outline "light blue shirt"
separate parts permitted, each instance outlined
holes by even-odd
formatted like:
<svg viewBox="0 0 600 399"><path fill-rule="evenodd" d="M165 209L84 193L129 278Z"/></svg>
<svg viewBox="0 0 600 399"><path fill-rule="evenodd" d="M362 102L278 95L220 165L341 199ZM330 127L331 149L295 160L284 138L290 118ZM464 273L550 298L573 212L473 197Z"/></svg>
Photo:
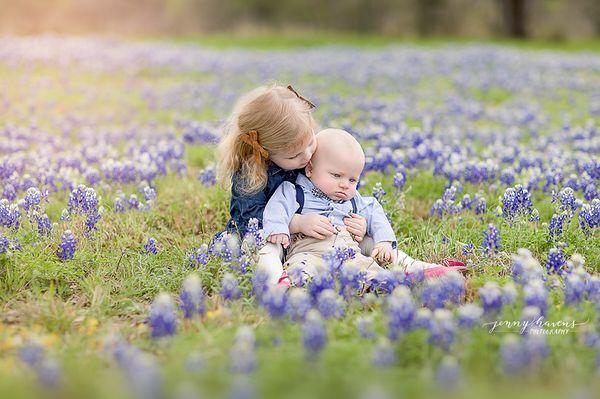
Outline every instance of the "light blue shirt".
<svg viewBox="0 0 600 399"><path fill-rule="evenodd" d="M266 236L274 234L285 234L290 235L289 228L289 223L300 206L296 199L296 193L295 184L285 180L275 191L267 203L263 215L263 229ZM310 214L315 213L327 217L334 226L344 226L343 219L349 216L352 211L352 204L350 200L339 202L314 194L315 185L301 172L296 179L296 184L300 186L304 193L304 203L301 214ZM373 197L364 197L357 192L354 197L357 213L365 218L367 223L367 235L371 236L376 243L387 241L395 243L396 237L387 217L380 203Z"/></svg>

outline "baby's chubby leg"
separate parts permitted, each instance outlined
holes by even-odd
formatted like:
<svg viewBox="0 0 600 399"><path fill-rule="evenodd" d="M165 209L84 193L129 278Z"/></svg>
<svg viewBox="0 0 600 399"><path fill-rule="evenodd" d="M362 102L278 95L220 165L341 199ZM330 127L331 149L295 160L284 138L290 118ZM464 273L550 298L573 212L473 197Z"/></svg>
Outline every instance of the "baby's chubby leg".
<svg viewBox="0 0 600 399"><path fill-rule="evenodd" d="M396 260L395 264L404 267L406 272L413 273L422 270L435 267L439 267L439 265L418 260L414 259L404 252L398 249L397 248L397 253ZM366 256L370 256L375 244L373 239L369 236L365 236L363 240L359 245L361 249L361 253Z"/></svg>
<svg viewBox="0 0 600 399"><path fill-rule="evenodd" d="M259 250L259 258L257 264L257 269L263 269L269 274L269 283L274 285L277 284L283 273L283 267L282 263L283 257L283 249L281 244L267 243L264 247Z"/></svg>

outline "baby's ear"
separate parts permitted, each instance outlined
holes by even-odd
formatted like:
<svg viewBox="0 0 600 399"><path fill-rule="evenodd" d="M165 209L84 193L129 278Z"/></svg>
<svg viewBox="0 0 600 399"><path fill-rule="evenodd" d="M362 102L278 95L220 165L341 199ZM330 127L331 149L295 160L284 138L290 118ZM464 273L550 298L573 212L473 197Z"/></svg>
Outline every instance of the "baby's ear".
<svg viewBox="0 0 600 399"><path fill-rule="evenodd" d="M313 167L312 162L313 161L309 161L305 168L305 173L307 177L310 177L312 174Z"/></svg>

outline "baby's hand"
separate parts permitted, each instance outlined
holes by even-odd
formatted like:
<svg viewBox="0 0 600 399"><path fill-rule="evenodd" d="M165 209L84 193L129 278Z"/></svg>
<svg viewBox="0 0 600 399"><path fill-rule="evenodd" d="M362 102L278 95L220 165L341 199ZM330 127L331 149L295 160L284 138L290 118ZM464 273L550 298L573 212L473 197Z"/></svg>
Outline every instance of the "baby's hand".
<svg viewBox="0 0 600 399"><path fill-rule="evenodd" d="M300 232L307 236L308 236L322 240L333 235L336 231L329 219L324 216L317 214L306 214L304 215L296 215L298 218L297 226Z"/></svg>
<svg viewBox="0 0 600 399"><path fill-rule="evenodd" d="M277 244L282 244L283 247L286 248L288 247L290 242L289 237L287 234L282 233L278 234L273 234L268 237L266 241Z"/></svg>
<svg viewBox="0 0 600 399"><path fill-rule="evenodd" d="M371 254L371 255L379 264L384 265L394 261L396 253L392 247L392 243L388 241L383 241L376 244Z"/></svg>
<svg viewBox="0 0 600 399"><path fill-rule="evenodd" d="M351 213L351 217L344 218L343 221L346 226L347 230L353 237L356 242L361 242L366 234L367 226L366 219L360 215L355 213Z"/></svg>

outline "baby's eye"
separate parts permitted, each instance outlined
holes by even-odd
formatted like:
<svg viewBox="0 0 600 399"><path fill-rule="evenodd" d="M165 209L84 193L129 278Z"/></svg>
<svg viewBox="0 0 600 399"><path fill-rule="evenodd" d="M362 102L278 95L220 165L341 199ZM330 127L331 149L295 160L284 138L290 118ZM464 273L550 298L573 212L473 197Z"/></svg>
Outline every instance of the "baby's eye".
<svg viewBox="0 0 600 399"><path fill-rule="evenodd" d="M355 183L358 181L355 179L349 179L350 183Z"/></svg>
<svg viewBox="0 0 600 399"><path fill-rule="evenodd" d="M335 173L331 173L331 175L335 178L339 178L340 176L340 174Z"/></svg>

